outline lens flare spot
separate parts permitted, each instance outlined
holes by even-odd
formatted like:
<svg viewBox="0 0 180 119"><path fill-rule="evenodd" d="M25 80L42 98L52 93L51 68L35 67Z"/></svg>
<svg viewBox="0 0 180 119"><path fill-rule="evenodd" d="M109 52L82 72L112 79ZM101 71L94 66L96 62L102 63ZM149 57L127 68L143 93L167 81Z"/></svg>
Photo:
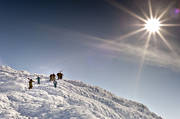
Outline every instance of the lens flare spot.
<svg viewBox="0 0 180 119"><path fill-rule="evenodd" d="M149 19L146 21L145 28L146 30L150 32L158 32L160 29L160 21L157 19Z"/></svg>
<svg viewBox="0 0 180 119"><path fill-rule="evenodd" d="M179 14L180 13L180 9L176 8L178 9L175 9L175 14Z"/></svg>

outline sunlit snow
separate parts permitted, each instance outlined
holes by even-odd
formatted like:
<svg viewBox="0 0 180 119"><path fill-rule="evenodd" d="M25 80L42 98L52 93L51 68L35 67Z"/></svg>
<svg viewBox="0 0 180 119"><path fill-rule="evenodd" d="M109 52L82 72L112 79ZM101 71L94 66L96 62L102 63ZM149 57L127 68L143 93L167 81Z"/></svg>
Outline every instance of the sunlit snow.
<svg viewBox="0 0 180 119"><path fill-rule="evenodd" d="M149 111L147 107L142 104L120 98L103 89L85 84L79 81L65 80L59 80L58 83L57 88L54 88L52 82L49 82L49 78L46 76L40 75L41 79L41 83L42 84L38 85L36 80L37 74L31 74L25 71L17 71L7 66L1 66L0 69L0 119L162 119L162 118L153 113ZM31 78L35 81L33 89L29 90L28 87L28 82L27 78Z"/></svg>

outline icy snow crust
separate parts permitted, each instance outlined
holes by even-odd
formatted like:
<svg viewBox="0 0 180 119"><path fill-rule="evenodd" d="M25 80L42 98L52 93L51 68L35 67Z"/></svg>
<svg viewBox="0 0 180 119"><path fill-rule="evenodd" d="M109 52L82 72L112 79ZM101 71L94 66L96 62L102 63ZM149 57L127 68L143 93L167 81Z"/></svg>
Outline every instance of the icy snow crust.
<svg viewBox="0 0 180 119"><path fill-rule="evenodd" d="M0 119L162 119L162 118L149 111L147 107L142 104L120 98L103 89L85 84L79 81L65 80L58 81L57 88L54 88L52 82L49 82L49 78L45 76L41 75L41 83L42 84L38 85L36 80L37 74L31 74L25 71L17 71L7 66L0 66ZM28 82L27 78L31 78L35 81L33 89L29 90L28 87Z"/></svg>

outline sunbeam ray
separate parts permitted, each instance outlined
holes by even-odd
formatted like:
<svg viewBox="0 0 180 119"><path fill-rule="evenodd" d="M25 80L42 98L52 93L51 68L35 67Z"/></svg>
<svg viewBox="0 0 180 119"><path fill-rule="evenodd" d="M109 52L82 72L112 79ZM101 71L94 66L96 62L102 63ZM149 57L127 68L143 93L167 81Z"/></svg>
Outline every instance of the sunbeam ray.
<svg viewBox="0 0 180 119"><path fill-rule="evenodd" d="M147 15L143 9L140 9L142 13L146 19L149 19L148 15Z"/></svg>
<svg viewBox="0 0 180 119"><path fill-rule="evenodd" d="M169 44L164 36L158 31L157 33L160 37L161 39L172 52L174 53L174 51L170 44Z"/></svg>
<svg viewBox="0 0 180 119"><path fill-rule="evenodd" d="M133 26L145 27L144 26L146 25L144 24L133 24Z"/></svg>
<svg viewBox="0 0 180 119"><path fill-rule="evenodd" d="M144 63L147 51L148 47L149 47L149 43L151 38L151 33L149 33L148 36L147 40L146 40L143 52L140 64L139 68L136 79L136 92L139 86L139 82L141 78L141 75Z"/></svg>
<svg viewBox="0 0 180 119"><path fill-rule="evenodd" d="M172 18L163 18L165 19L161 19L160 22L162 24L170 20Z"/></svg>
<svg viewBox="0 0 180 119"><path fill-rule="evenodd" d="M169 27L179 27L180 25L180 24L163 24L159 25L161 26L164 27L162 26Z"/></svg>
<svg viewBox="0 0 180 119"><path fill-rule="evenodd" d="M119 37L121 38L119 38L115 41L119 41L125 39L138 33L146 30L145 28L140 28L142 29L139 29L135 31L128 33L122 36Z"/></svg>
<svg viewBox="0 0 180 119"><path fill-rule="evenodd" d="M168 11L172 6L174 3L173 1L160 15L160 16L156 19L161 20Z"/></svg>
<svg viewBox="0 0 180 119"><path fill-rule="evenodd" d="M164 36L159 32L157 32L161 39L163 41L173 54L175 56L177 56L177 54L173 48L168 42Z"/></svg>
<svg viewBox="0 0 180 119"><path fill-rule="evenodd" d="M156 9L154 12L154 16L152 16L156 19L157 19L160 11L160 9Z"/></svg>
<svg viewBox="0 0 180 119"><path fill-rule="evenodd" d="M153 14L152 9L151 0L148 0L149 11L150 15L150 19L154 18L153 17Z"/></svg>
<svg viewBox="0 0 180 119"><path fill-rule="evenodd" d="M161 28L160 31L168 35L168 36L175 37L175 35L166 30Z"/></svg>
<svg viewBox="0 0 180 119"><path fill-rule="evenodd" d="M147 21L145 19L139 16L133 12L124 7L116 1L114 0L107 0L108 2L117 8L118 8L126 12L132 16L144 22Z"/></svg>
<svg viewBox="0 0 180 119"><path fill-rule="evenodd" d="M148 33L146 30L140 37L138 40L144 39L144 38Z"/></svg>

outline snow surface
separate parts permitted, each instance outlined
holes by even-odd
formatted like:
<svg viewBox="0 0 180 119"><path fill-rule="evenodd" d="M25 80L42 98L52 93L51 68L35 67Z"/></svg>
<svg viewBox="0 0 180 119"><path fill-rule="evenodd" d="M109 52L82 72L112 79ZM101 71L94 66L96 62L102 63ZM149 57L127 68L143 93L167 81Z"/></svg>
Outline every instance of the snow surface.
<svg viewBox="0 0 180 119"><path fill-rule="evenodd" d="M41 78L41 83L42 84L38 85L36 79L38 74L31 74L26 71L17 71L7 66L0 66L0 119L163 119L154 113L150 112L148 108L142 104L124 99L116 96L105 90L98 87L88 85L83 83L79 81L65 80L58 80L57 88L54 88L52 82L49 82L49 77L43 75L39 75ZM33 89L29 90L28 87L28 82L27 78L31 78L35 81Z"/></svg>

